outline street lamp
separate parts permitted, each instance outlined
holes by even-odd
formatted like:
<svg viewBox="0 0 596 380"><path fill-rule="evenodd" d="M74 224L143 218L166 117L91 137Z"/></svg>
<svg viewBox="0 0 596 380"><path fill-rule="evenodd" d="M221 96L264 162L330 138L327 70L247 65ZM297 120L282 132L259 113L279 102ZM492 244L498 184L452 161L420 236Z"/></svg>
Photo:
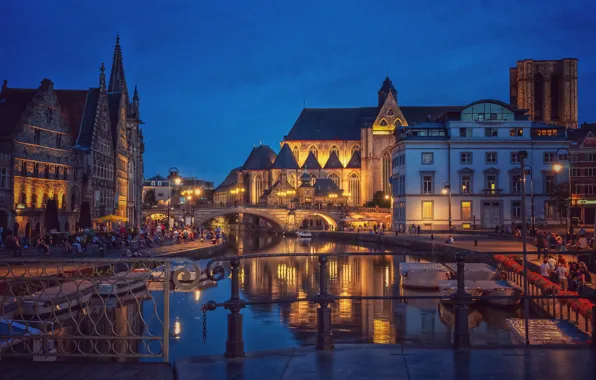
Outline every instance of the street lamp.
<svg viewBox="0 0 596 380"><path fill-rule="evenodd" d="M444 183L444 187L441 191L443 195L448 195L448 221L449 225L448 229L451 230L452 228L452 210L451 205L452 201L450 185L450 181Z"/></svg>
<svg viewBox="0 0 596 380"><path fill-rule="evenodd" d="M179 171L177 168L173 167L169 169L168 182L169 196L168 201L168 205L167 224L168 232L170 229L170 218L171 200L172 196L171 187L171 183L173 179L176 186L181 184L181 179L179 176Z"/></svg>
<svg viewBox="0 0 596 380"><path fill-rule="evenodd" d="M524 291L524 315L526 319L525 330L526 344L529 344L529 323L527 322L530 314L530 305L528 295L528 289L529 285L527 267L528 269L527 256L527 244L526 240L527 236L527 228L525 220L526 211L525 208L525 182L521 187L521 205L522 235L523 266L524 286L523 293ZM520 169L522 173L524 173L525 167L525 161L528 157L527 151L519 151L518 156L520 160Z"/></svg>
<svg viewBox="0 0 596 380"><path fill-rule="evenodd" d="M567 203L566 228L568 234L571 234L571 214L572 192L571 174L570 159L570 151L566 148L557 148L556 154L557 162L553 166L553 170L558 173L562 171L564 167L559 161L559 151L567 151L568 171L568 193L569 199Z"/></svg>
<svg viewBox="0 0 596 380"><path fill-rule="evenodd" d="M523 178L523 186L525 186L526 174L530 174L530 180L531 202L531 227L532 237L535 231L535 203L534 199L533 176L533 170L531 166L529 165L524 165ZM524 170L529 167L529 170ZM525 219L524 222L525 224Z"/></svg>

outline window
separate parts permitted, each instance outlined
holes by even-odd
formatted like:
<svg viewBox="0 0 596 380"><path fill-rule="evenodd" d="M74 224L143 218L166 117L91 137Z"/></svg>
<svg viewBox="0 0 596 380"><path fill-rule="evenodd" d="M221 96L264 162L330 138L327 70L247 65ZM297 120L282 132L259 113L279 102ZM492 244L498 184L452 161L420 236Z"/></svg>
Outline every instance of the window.
<svg viewBox="0 0 596 380"><path fill-rule="evenodd" d="M56 136L56 148L61 148L61 135L59 132Z"/></svg>
<svg viewBox="0 0 596 380"><path fill-rule="evenodd" d="M45 166L45 178L47 179L49 178L50 166L51 165L47 164Z"/></svg>
<svg viewBox="0 0 596 380"><path fill-rule="evenodd" d="M486 152L485 155L485 163L488 164L496 164L497 162L497 152Z"/></svg>
<svg viewBox="0 0 596 380"><path fill-rule="evenodd" d="M314 157L317 158L318 158L318 149L315 145L311 145L309 148L309 153L313 153Z"/></svg>
<svg viewBox="0 0 596 380"><path fill-rule="evenodd" d="M516 133L517 131L517 136L523 136L523 128L517 128Z"/></svg>
<svg viewBox="0 0 596 380"><path fill-rule="evenodd" d="M511 152L511 156L510 154L511 159L511 163L520 163L520 159L519 154L518 152Z"/></svg>
<svg viewBox="0 0 596 380"><path fill-rule="evenodd" d="M422 204L422 219L425 220L432 220L434 216L433 213L433 202L431 201L423 201Z"/></svg>
<svg viewBox="0 0 596 380"><path fill-rule="evenodd" d="M552 163L556 161L556 153L554 152L545 152L543 153L544 163Z"/></svg>
<svg viewBox="0 0 596 380"><path fill-rule="evenodd" d="M511 218L514 219L520 219L521 217L521 201L512 201L511 204Z"/></svg>
<svg viewBox="0 0 596 380"><path fill-rule="evenodd" d="M156 182L155 181L151 181L151 186L155 186L156 184Z"/></svg>
<svg viewBox="0 0 596 380"><path fill-rule="evenodd" d="M394 114L394 113L393 109L389 108L388 107L386 114L389 116L393 116Z"/></svg>
<svg viewBox="0 0 596 380"><path fill-rule="evenodd" d="M461 220L471 220L472 218L472 205L471 201L461 201Z"/></svg>
<svg viewBox="0 0 596 380"><path fill-rule="evenodd" d="M545 174L545 193L550 194L551 194L554 192L555 180L555 176L551 174L547 174L546 176Z"/></svg>
<svg viewBox="0 0 596 380"><path fill-rule="evenodd" d="M298 163L299 161L299 150L298 146L295 145L292 150L295 158Z"/></svg>
<svg viewBox="0 0 596 380"><path fill-rule="evenodd" d="M433 176L431 175L426 175L424 176L423 177L423 194L432 194L432 188Z"/></svg>
<svg viewBox="0 0 596 380"><path fill-rule="evenodd" d="M53 108L47 107L45 107L45 111L46 119L47 123L51 123L53 119Z"/></svg>
<svg viewBox="0 0 596 380"><path fill-rule="evenodd" d="M336 173L330 173L328 177L330 179L339 187L341 188L340 183L340 176Z"/></svg>
<svg viewBox="0 0 596 380"><path fill-rule="evenodd" d="M60 177L60 167L57 166L53 169L55 169L55 179L59 179Z"/></svg>
<svg viewBox="0 0 596 380"><path fill-rule="evenodd" d="M386 120L385 119L381 119L380 124L380 126L387 126L388 124Z"/></svg>
<svg viewBox="0 0 596 380"><path fill-rule="evenodd" d="M384 151L382 158L382 174L383 192L388 195L391 191L391 187L390 180L392 171L391 164L391 155L389 151Z"/></svg>
<svg viewBox="0 0 596 380"><path fill-rule="evenodd" d="M498 135L498 129L496 128L485 128L485 137L497 137Z"/></svg>
<svg viewBox="0 0 596 380"><path fill-rule="evenodd" d="M355 152L360 152L360 146L356 144L356 145L353 146L351 150L351 151L352 156Z"/></svg>
<svg viewBox="0 0 596 380"><path fill-rule="evenodd" d="M6 189L10 188L10 185L8 172L8 168L4 167L0 168L0 188L2 189Z"/></svg>
<svg viewBox="0 0 596 380"><path fill-rule="evenodd" d="M396 119L395 119L393 124L394 124L395 127L400 127L402 124L401 120L398 118Z"/></svg>
<svg viewBox="0 0 596 380"><path fill-rule="evenodd" d="M25 161L23 161L21 165L21 175L25 177L27 176L27 165Z"/></svg>
<svg viewBox="0 0 596 380"><path fill-rule="evenodd" d="M359 192L360 188L360 184L359 177L356 173L352 173L349 177L348 192L349 190L351 200L353 205L359 205L360 203Z"/></svg>
<svg viewBox="0 0 596 380"><path fill-rule="evenodd" d="M40 145L40 143L41 131L39 129L35 129L34 132L34 144Z"/></svg>
<svg viewBox="0 0 596 380"><path fill-rule="evenodd" d="M434 153L432 152L423 152L422 155L422 164L433 164L434 158Z"/></svg>
<svg viewBox="0 0 596 380"><path fill-rule="evenodd" d="M555 219L556 217L556 204L555 202L547 201L545 203L545 218L548 219Z"/></svg>
<svg viewBox="0 0 596 380"><path fill-rule="evenodd" d="M459 128L459 137L472 137L472 128Z"/></svg>
<svg viewBox="0 0 596 380"><path fill-rule="evenodd" d="M461 152L460 155L460 163L463 164L471 164L472 162L472 152Z"/></svg>
<svg viewBox="0 0 596 380"><path fill-rule="evenodd" d="M511 191L513 194L517 194L521 193L521 188L522 180L520 175L513 175L511 178Z"/></svg>
<svg viewBox="0 0 596 380"><path fill-rule="evenodd" d="M584 169L584 176L588 177L592 177L596 176L596 168L592 167L589 167Z"/></svg>
<svg viewBox="0 0 596 380"><path fill-rule="evenodd" d="M580 169L574 168L576 169L571 169L570 175L573 177L577 177L581 175L580 173L581 173Z"/></svg>
<svg viewBox="0 0 596 380"><path fill-rule="evenodd" d="M523 128L511 128L510 131L510 136L513 137L518 137L523 136Z"/></svg>
<svg viewBox="0 0 596 380"><path fill-rule="evenodd" d="M497 188L497 176L493 174L488 174L490 175L486 175L486 188L492 192L496 190Z"/></svg>
<svg viewBox="0 0 596 380"><path fill-rule="evenodd" d="M472 192L471 185L472 181L471 180L471 175L467 174L461 176L461 192L467 194Z"/></svg>
<svg viewBox="0 0 596 380"><path fill-rule="evenodd" d="M335 152L335 155L336 153L337 157L339 157L339 153L340 153L339 149L336 145L332 145L329 150L329 153L330 155Z"/></svg>
<svg viewBox="0 0 596 380"><path fill-rule="evenodd" d="M162 181L157 181L157 186L162 186Z"/></svg>

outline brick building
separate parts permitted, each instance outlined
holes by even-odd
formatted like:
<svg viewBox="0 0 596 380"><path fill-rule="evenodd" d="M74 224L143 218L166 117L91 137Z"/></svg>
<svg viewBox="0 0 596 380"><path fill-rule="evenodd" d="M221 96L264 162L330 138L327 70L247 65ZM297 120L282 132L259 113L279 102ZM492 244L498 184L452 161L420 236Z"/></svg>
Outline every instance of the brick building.
<svg viewBox="0 0 596 380"><path fill-rule="evenodd" d="M142 156L144 149L139 116L139 98L136 89L132 102L129 101L122 63L121 47L117 36L109 87L106 87L105 68L101 65L98 87L84 90L56 90L52 81L45 78L37 89L10 88L5 80L0 95L0 225L5 229L16 229L20 235L30 236L37 231L45 231L44 222L45 207L48 199L56 200L59 210L60 229L71 231L78 227L80 206L84 200L89 202L93 218L114 213L128 218L131 223L137 224L141 219L143 165Z"/></svg>
<svg viewBox="0 0 596 380"><path fill-rule="evenodd" d="M589 124L584 122L579 129L568 131L568 137L572 141L569 149L571 156L571 178L573 199L572 210L572 217L578 217L584 224L593 225L596 221L596 123Z"/></svg>

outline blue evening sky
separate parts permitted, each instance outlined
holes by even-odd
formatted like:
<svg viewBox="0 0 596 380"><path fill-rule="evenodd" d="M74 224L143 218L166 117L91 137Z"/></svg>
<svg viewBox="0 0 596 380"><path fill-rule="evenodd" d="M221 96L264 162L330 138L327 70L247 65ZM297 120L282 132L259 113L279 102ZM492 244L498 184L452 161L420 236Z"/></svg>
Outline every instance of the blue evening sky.
<svg viewBox="0 0 596 380"><path fill-rule="evenodd" d="M342 107L376 105L376 93L388 71L399 94L399 102L404 105L460 105L486 97L508 101L508 68L523 58L546 59L579 58L579 122L596 122L596 0L373 0L369 1L339 0L241 0L219 1L110 0L98 1L64 0L9 0L0 2L2 47L0 51L0 79L8 79L9 87L37 87L43 78L51 78L59 89L97 87L100 62L110 68L116 33L120 33L128 88L138 84L146 145L144 175L165 174L170 166L177 166L183 175L193 175L219 183L231 168L242 164L255 143L269 144L276 151L306 102L307 107Z"/></svg>

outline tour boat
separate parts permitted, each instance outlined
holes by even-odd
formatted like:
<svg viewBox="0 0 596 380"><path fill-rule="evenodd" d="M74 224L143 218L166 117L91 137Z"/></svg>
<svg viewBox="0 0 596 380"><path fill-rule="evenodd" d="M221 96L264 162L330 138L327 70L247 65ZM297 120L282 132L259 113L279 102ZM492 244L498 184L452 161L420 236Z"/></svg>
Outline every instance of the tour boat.
<svg viewBox="0 0 596 380"><path fill-rule="evenodd" d="M87 304L93 295L95 287L94 283L88 280L77 280L64 282L59 285L55 286L34 293L34 294L24 296L21 305L21 316L26 316L40 318L49 316L55 313L66 312L74 308L83 306Z"/></svg>
<svg viewBox="0 0 596 380"><path fill-rule="evenodd" d="M313 237L312 233L307 230L300 230L296 233L298 237L298 238L303 239L312 239Z"/></svg>
<svg viewBox="0 0 596 380"><path fill-rule="evenodd" d="M112 276L103 279L97 283L97 293L101 296L117 296L135 292L140 290L146 288L149 277L148 273L138 272L125 272L127 271L117 273Z"/></svg>
<svg viewBox="0 0 596 380"><path fill-rule="evenodd" d="M484 263L464 263L464 279L467 280L479 281L480 280L494 280L498 279L496 268ZM457 272L457 264L453 263L448 263L444 265L447 266L455 275Z"/></svg>
<svg viewBox="0 0 596 380"><path fill-rule="evenodd" d="M402 278L401 280L403 287L408 287L432 289L437 289L439 286L439 281L447 279L449 274L448 270L444 265L437 263L400 263L400 273Z"/></svg>
<svg viewBox="0 0 596 380"><path fill-rule="evenodd" d="M519 288L513 286L506 281L502 280L497 280L495 281L476 281L476 285L481 289L482 296L521 296L522 292ZM512 306L520 304L521 299L482 299L481 300L489 304L500 306Z"/></svg>
<svg viewBox="0 0 596 380"><path fill-rule="evenodd" d="M3 354L14 354L22 356L27 356L34 361L43 361L50 362L56 360L56 342L52 339L41 339L42 335L53 335L53 328L44 327L44 332L29 325L33 322L27 321L18 321L4 318L0 318L0 335L5 337L0 338L0 361ZM48 325L53 326L53 324Z"/></svg>
<svg viewBox="0 0 596 380"><path fill-rule="evenodd" d="M528 319L529 341L530 345L574 344L584 344L589 341L590 336L580 330L570 322L564 320L544 319ZM516 345L525 345L526 340L525 335L525 319L506 319L506 327L510 332L511 342Z"/></svg>
<svg viewBox="0 0 596 380"><path fill-rule="evenodd" d="M439 282L439 292L441 296L445 297L449 297L457 292L458 282L455 280L443 280ZM464 280L464 288L466 293L472 295L470 296L476 297L480 296L481 290L478 286L476 282L471 280Z"/></svg>

